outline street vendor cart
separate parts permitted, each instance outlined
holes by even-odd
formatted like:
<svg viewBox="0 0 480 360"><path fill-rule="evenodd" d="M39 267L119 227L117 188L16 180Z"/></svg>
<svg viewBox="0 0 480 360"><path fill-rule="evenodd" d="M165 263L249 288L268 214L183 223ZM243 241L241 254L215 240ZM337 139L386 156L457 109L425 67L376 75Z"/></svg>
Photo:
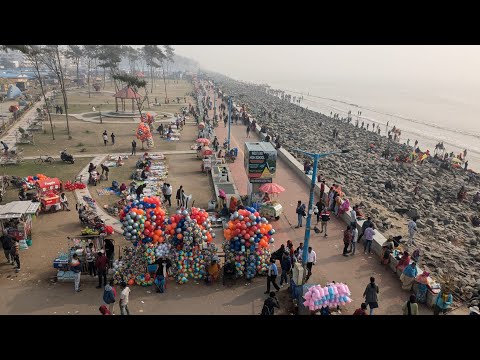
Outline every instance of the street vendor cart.
<svg viewBox="0 0 480 360"><path fill-rule="evenodd" d="M262 204L259 211L261 217L270 218L275 218L275 220L279 220L280 215L283 213L283 206L279 203L274 201L270 201Z"/></svg>
<svg viewBox="0 0 480 360"><path fill-rule="evenodd" d="M60 210L61 206L60 201L60 193L62 190L62 184L58 178L45 178L47 179L39 180L36 184L37 191L40 202L41 211L43 212Z"/></svg>
<svg viewBox="0 0 480 360"><path fill-rule="evenodd" d="M25 240L27 245L30 246L32 241L32 219L37 213L40 205L38 202L26 201L14 201L4 205L0 205L0 229L2 233L6 230L9 235L18 240Z"/></svg>

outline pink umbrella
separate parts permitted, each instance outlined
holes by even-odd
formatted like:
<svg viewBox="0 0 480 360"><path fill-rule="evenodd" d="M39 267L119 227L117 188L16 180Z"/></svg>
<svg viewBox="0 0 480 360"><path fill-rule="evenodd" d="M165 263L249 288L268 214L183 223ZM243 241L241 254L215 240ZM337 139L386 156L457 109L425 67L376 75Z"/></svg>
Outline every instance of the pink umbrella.
<svg viewBox="0 0 480 360"><path fill-rule="evenodd" d="M210 140L205 138L200 138L196 140L197 143L201 143L207 145L211 144L210 143Z"/></svg>
<svg viewBox="0 0 480 360"><path fill-rule="evenodd" d="M266 183L260 187L259 190L263 192L265 192L269 194L277 194L282 192L285 191L285 188L275 183Z"/></svg>

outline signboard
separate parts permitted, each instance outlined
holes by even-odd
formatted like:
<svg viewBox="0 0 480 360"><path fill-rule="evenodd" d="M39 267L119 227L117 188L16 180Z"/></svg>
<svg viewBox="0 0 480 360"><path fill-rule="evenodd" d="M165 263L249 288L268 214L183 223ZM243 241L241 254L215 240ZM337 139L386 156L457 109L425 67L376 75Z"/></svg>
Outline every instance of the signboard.
<svg viewBox="0 0 480 360"><path fill-rule="evenodd" d="M270 179L275 176L276 170L277 151L272 144L264 142L254 143L247 143L245 145L245 151L244 164L247 175L248 178L253 179Z"/></svg>
<svg viewBox="0 0 480 360"><path fill-rule="evenodd" d="M259 184L268 183L272 183L272 178L250 178L250 183L261 183Z"/></svg>

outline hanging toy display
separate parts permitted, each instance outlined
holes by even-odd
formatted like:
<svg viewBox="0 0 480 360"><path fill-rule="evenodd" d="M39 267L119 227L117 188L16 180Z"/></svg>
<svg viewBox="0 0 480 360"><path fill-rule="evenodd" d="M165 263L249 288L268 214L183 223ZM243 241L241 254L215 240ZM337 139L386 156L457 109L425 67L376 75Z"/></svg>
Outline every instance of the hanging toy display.
<svg viewBox="0 0 480 360"><path fill-rule="evenodd" d="M147 119L143 114L140 122L137 128L136 135L137 139L139 139L142 143L146 142L149 149L150 148L154 146L154 145L152 133L150 129L150 127L147 122L146 123Z"/></svg>
<svg viewBox="0 0 480 360"><path fill-rule="evenodd" d="M168 219L168 223L165 228L166 237L169 241L172 247L174 262L174 270L176 281L180 284L184 284L190 279L201 280L205 278L207 268L210 264L212 260L217 259L217 247L212 241L215 235L211 230L211 225L208 219L208 213L203 209L191 208L189 212L188 210L179 211Z"/></svg>
<svg viewBox="0 0 480 360"><path fill-rule="evenodd" d="M347 285L342 283L337 284L335 283L331 283L324 287L320 285L315 285L309 288L306 294L303 296L306 301L302 304L310 309L308 310L314 311L322 308L323 307L336 307L342 305L342 306L352 301L349 296L351 295L350 291Z"/></svg>
<svg viewBox="0 0 480 360"><path fill-rule="evenodd" d="M120 220L122 224L123 236L135 246L139 243L148 243L152 242L155 244L164 241L163 231L165 215L165 211L160 207L160 198L153 196L147 196L141 201L135 200L124 207L120 214Z"/></svg>
<svg viewBox="0 0 480 360"><path fill-rule="evenodd" d="M120 283L124 281L131 285L149 286L153 284L153 280L146 271L149 259L146 255L149 246L140 243L135 247L124 247L123 254L121 260L117 260L113 263L114 275L113 277L116 284Z"/></svg>
<svg viewBox="0 0 480 360"><path fill-rule="evenodd" d="M254 209L249 207L237 211L231 214L230 221L224 225L224 235L226 240L223 244L226 260L234 264L238 278L244 275L247 279L251 279L257 275L265 275L268 268L268 262L270 257L269 244L275 243L272 235L276 232L264 217L260 217L259 213Z"/></svg>

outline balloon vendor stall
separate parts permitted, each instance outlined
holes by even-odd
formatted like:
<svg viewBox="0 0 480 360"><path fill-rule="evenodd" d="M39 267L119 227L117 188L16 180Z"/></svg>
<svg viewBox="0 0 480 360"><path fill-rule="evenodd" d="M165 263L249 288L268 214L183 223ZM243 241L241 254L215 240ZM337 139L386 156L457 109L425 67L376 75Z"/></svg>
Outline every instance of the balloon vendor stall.
<svg viewBox="0 0 480 360"><path fill-rule="evenodd" d="M233 213L230 218L230 221L224 225L224 232L225 240L223 246L227 262L234 264L238 278L245 275L247 279L251 279L257 275L265 275L267 271L270 257L269 245L274 243L272 236L275 232L271 224L256 211L253 208L247 207Z"/></svg>
<svg viewBox="0 0 480 360"><path fill-rule="evenodd" d="M178 211L175 215L171 216L165 229L166 236L172 246L172 252L174 260L175 276L177 283L182 284L186 283L189 279L200 280L205 279L206 275L206 270L213 259L218 261L217 252L217 248L213 241L215 237L215 233L213 233L208 213L204 209L192 208L189 210Z"/></svg>
<svg viewBox="0 0 480 360"><path fill-rule="evenodd" d="M327 307L331 308L344 305L352 301L349 296L351 295L350 291L347 285L342 283L331 283L323 287L320 285L314 285L310 287L303 297L305 300L303 304L306 307L311 311L315 311L320 309L323 307Z"/></svg>
<svg viewBox="0 0 480 360"><path fill-rule="evenodd" d="M142 149L143 147L143 143L146 142L149 148L154 146L154 144L153 137L151 132L150 127L153 122L153 120L148 120L148 118L143 115L142 115L140 123L138 125L136 132L136 136L142 143ZM151 123L148 122L151 121Z"/></svg>

